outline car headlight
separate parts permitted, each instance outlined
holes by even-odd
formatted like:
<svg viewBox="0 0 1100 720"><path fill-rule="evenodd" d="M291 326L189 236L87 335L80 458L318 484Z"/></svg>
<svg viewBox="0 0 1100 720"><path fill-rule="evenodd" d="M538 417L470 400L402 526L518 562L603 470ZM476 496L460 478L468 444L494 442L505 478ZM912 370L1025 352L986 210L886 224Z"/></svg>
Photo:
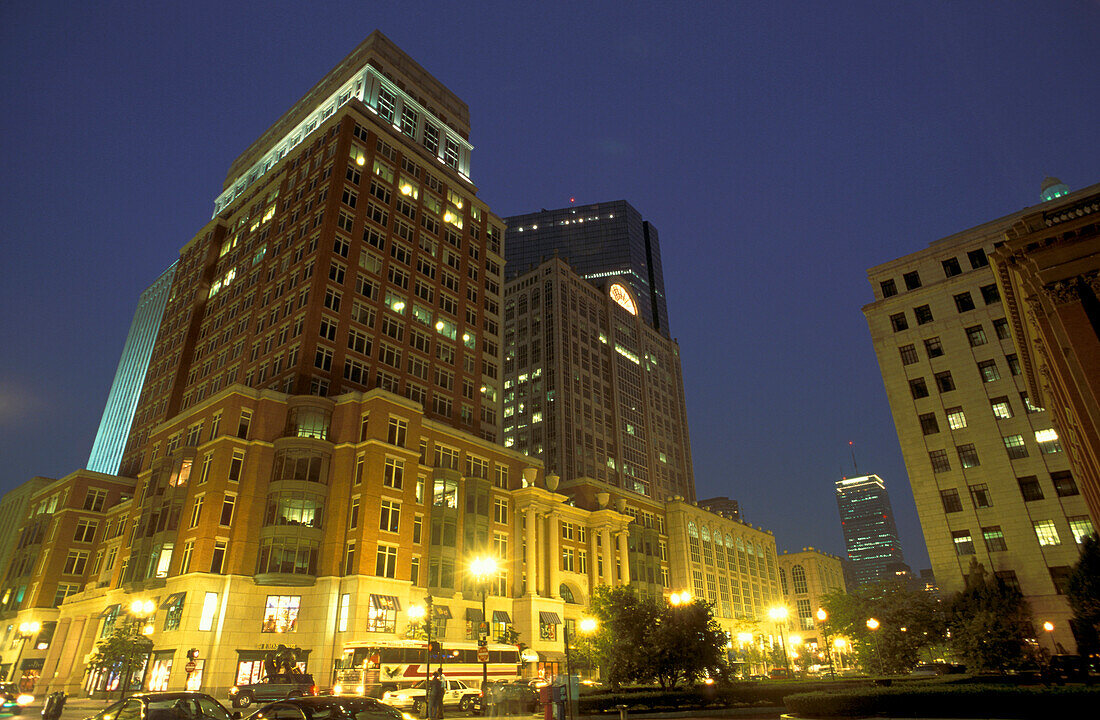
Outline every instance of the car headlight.
<svg viewBox="0 0 1100 720"><path fill-rule="evenodd" d="M26 694L20 694L16 699L17 704L21 706L27 706L33 703L35 699L34 695Z"/></svg>
<svg viewBox="0 0 1100 720"><path fill-rule="evenodd" d="M403 720L420 720L420 719L406 712L402 712L401 715L402 713Z"/></svg>
<svg viewBox="0 0 1100 720"><path fill-rule="evenodd" d="M365 691L365 687L362 685L358 686L357 686L356 690L357 694L362 695L363 695Z"/></svg>
<svg viewBox="0 0 1100 720"><path fill-rule="evenodd" d="M236 686L232 686L229 690L229 694L231 695L235 695L239 692L239 688Z"/></svg>
<svg viewBox="0 0 1100 720"><path fill-rule="evenodd" d="M333 686L333 694L338 695L342 693L343 692L343 688L341 685L337 684Z"/></svg>

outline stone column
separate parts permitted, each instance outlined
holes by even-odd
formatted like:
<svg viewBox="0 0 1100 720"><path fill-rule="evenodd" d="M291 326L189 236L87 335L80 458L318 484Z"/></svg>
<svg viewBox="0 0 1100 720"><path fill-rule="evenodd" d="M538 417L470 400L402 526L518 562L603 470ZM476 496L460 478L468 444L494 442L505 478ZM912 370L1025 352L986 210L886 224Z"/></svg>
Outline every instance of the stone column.
<svg viewBox="0 0 1100 720"><path fill-rule="evenodd" d="M561 559L560 541L561 537L560 523L556 513L547 513L547 520L548 548L546 561L548 584L548 590L547 597L555 599L559 597Z"/></svg>
<svg viewBox="0 0 1100 720"><path fill-rule="evenodd" d="M526 590L526 596L537 596L537 586L539 575L537 571L536 548L536 526L537 518L534 508L527 508L526 513L526 567L527 571Z"/></svg>
<svg viewBox="0 0 1100 720"><path fill-rule="evenodd" d="M604 575L606 579L606 584L614 587L616 580L615 575L614 554L612 546L612 536L609 528L605 527L600 530L602 541L602 552L604 560Z"/></svg>
<svg viewBox="0 0 1100 720"><path fill-rule="evenodd" d="M588 568L589 591L590 595L598 585L602 584L602 577L598 571L599 567L598 555L599 551L596 544L598 530L590 528L588 529L587 548L589 561Z"/></svg>
<svg viewBox="0 0 1100 720"><path fill-rule="evenodd" d="M618 533L618 543L619 555L622 571L622 584L627 587L631 582L629 563L628 540L628 535L627 531L622 531Z"/></svg>

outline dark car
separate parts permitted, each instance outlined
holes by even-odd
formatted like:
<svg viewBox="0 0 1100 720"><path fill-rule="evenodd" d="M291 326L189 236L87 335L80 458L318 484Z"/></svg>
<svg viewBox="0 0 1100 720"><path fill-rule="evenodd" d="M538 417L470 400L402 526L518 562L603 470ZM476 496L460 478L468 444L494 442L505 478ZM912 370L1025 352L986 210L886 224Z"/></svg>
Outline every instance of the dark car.
<svg viewBox="0 0 1100 720"><path fill-rule="evenodd" d="M26 699L32 697L21 691L16 683L0 683L0 711L6 712L16 715L22 712L23 705L31 702Z"/></svg>
<svg viewBox="0 0 1100 720"><path fill-rule="evenodd" d="M486 704L489 708L489 714L493 714L493 705L496 705L496 714L510 714L535 713L541 706L538 689L523 681L513 682L489 682L488 687L488 701L484 696L484 692L478 695L471 709L475 715L485 715Z"/></svg>
<svg viewBox="0 0 1100 720"><path fill-rule="evenodd" d="M291 698L263 706L250 716L250 720L405 720L406 716L400 711L375 699L357 696L314 696Z"/></svg>
<svg viewBox="0 0 1100 720"><path fill-rule="evenodd" d="M259 683L240 684L232 686L229 690L229 698L233 707L238 708L248 707L254 702L269 702L279 699L314 695L318 695L318 689L311 674L303 673L279 674L266 677Z"/></svg>
<svg viewBox="0 0 1100 720"><path fill-rule="evenodd" d="M137 693L124 700L115 703L85 720L235 720L240 717L240 713L230 714L221 703L207 694L187 691L161 692Z"/></svg>

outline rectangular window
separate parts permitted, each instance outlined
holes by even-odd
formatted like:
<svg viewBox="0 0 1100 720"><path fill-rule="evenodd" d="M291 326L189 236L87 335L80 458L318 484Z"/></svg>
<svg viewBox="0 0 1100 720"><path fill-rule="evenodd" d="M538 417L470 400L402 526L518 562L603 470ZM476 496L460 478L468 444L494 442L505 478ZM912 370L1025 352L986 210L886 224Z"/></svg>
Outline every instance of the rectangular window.
<svg viewBox="0 0 1100 720"><path fill-rule="evenodd" d="M909 328L906 317L904 313L898 313L890 316L891 326L895 332L903 331Z"/></svg>
<svg viewBox="0 0 1100 720"><path fill-rule="evenodd" d="M337 632L346 632L348 627L348 620L350 612L350 605L351 593L346 593L341 595L340 606L337 628Z"/></svg>
<svg viewBox="0 0 1100 720"><path fill-rule="evenodd" d="M958 313L963 313L974 309L975 306L972 298L969 292L966 292L954 295L954 299Z"/></svg>
<svg viewBox="0 0 1100 720"><path fill-rule="evenodd" d="M991 399L991 408L995 417L999 419L1009 419L1013 417L1011 406L1007 397L1003 396L1001 397Z"/></svg>
<svg viewBox="0 0 1100 720"><path fill-rule="evenodd" d="M918 399L928 397L929 393L924 379L921 378L910 379L909 384L911 394L914 399Z"/></svg>
<svg viewBox="0 0 1100 720"><path fill-rule="evenodd" d="M1072 475L1069 471L1058 471L1051 473L1051 479L1057 495L1060 497L1074 496L1079 494L1079 490Z"/></svg>
<svg viewBox="0 0 1100 720"><path fill-rule="evenodd" d="M384 486L396 489L401 489L403 485L404 460L393 458L386 458L384 470L383 481Z"/></svg>
<svg viewBox="0 0 1100 720"><path fill-rule="evenodd" d="M978 363L978 368L984 383L989 383L1000 379L999 371L994 360L990 359L991 360L983 361Z"/></svg>
<svg viewBox="0 0 1100 720"><path fill-rule="evenodd" d="M400 503L390 500L382 500L380 504L380 530L395 533L399 531L400 513Z"/></svg>
<svg viewBox="0 0 1100 720"><path fill-rule="evenodd" d="M506 524L508 521L508 505L507 500L500 498L494 498L494 522L501 524Z"/></svg>
<svg viewBox="0 0 1100 720"><path fill-rule="evenodd" d="M295 632L297 628L297 620L302 596L277 596L269 595L266 599L265 613L262 625L261 632L266 633L278 633Z"/></svg>
<svg viewBox="0 0 1100 720"><path fill-rule="evenodd" d="M961 512L962 508L961 500L957 489L947 489L940 491L942 505L945 513Z"/></svg>
<svg viewBox="0 0 1100 720"><path fill-rule="evenodd" d="M924 344L927 356L930 359L944 355L941 342L937 336L924 340Z"/></svg>
<svg viewBox="0 0 1100 720"><path fill-rule="evenodd" d="M239 482L243 470L244 452L235 450L232 457L228 477L229 482Z"/></svg>
<svg viewBox="0 0 1100 720"><path fill-rule="evenodd" d="M951 467L946 450L941 449L929 451L929 456L934 472L938 473L950 471Z"/></svg>
<svg viewBox="0 0 1100 720"><path fill-rule="evenodd" d="M387 443L401 447L406 447L406 440L408 424L406 420L400 418L390 417L389 420Z"/></svg>
<svg viewBox="0 0 1100 720"><path fill-rule="evenodd" d="M200 520L202 508L204 501L204 495L200 494L195 496L192 509L189 526L190 529L196 528Z"/></svg>
<svg viewBox="0 0 1100 720"><path fill-rule="evenodd" d="M969 530L952 531L952 537L957 555L962 556L975 554L973 540Z"/></svg>
<svg viewBox="0 0 1100 720"><path fill-rule="evenodd" d="M216 540L214 544L214 550L211 559L210 572L216 574L224 574L225 559L227 552L227 541L221 540Z"/></svg>
<svg viewBox="0 0 1100 720"><path fill-rule="evenodd" d="M938 433L939 429L935 413L927 413L919 416L919 421L921 426L922 432L925 436Z"/></svg>
<svg viewBox="0 0 1100 720"><path fill-rule="evenodd" d="M979 509L992 507L992 499L987 484L983 483L969 486L969 490L974 507Z"/></svg>
<svg viewBox="0 0 1100 720"><path fill-rule="evenodd" d="M236 495L227 493L224 496L219 525L222 526L231 526L233 520L235 508Z"/></svg>
<svg viewBox="0 0 1100 720"><path fill-rule="evenodd" d="M1020 459L1028 457L1028 452L1022 435L1017 434L1009 436L1003 437L1003 441L1008 455L1011 459Z"/></svg>
<svg viewBox="0 0 1100 720"><path fill-rule="evenodd" d="M1005 586L1019 591L1020 587L1018 579L1015 572L1011 570L994 572L994 577L1005 585Z"/></svg>
<svg viewBox="0 0 1100 720"><path fill-rule="evenodd" d="M945 277L949 278L961 274L962 270L959 261L955 256L941 261L942 266L944 270Z"/></svg>
<svg viewBox="0 0 1100 720"><path fill-rule="evenodd" d="M1041 500L1045 498L1040 485L1036 476L1025 476L1017 479L1023 499L1027 502Z"/></svg>
<svg viewBox="0 0 1100 720"><path fill-rule="evenodd" d="M1039 446L1043 454L1060 453L1062 450L1057 432L1052 428L1035 431L1035 439Z"/></svg>
<svg viewBox="0 0 1100 720"><path fill-rule="evenodd" d="M1091 518L1087 515L1081 515L1077 516L1067 516L1067 520L1076 543L1079 544L1083 543L1084 539L1095 532Z"/></svg>
<svg viewBox="0 0 1100 720"><path fill-rule="evenodd" d="M1061 543L1060 538L1053 520L1038 520L1033 522L1033 526L1040 546L1056 546Z"/></svg>
<svg viewBox="0 0 1100 720"><path fill-rule="evenodd" d="M1021 366L1017 354L1008 354L1006 357L1006 362L1012 376L1020 376L1022 372Z"/></svg>
<svg viewBox="0 0 1100 720"><path fill-rule="evenodd" d="M379 545L377 551L375 573L377 577L396 578L396 569L398 549L392 546Z"/></svg>
<svg viewBox="0 0 1100 720"><path fill-rule="evenodd" d="M979 248L967 253L968 258L973 269L977 269L988 266L988 259L983 249Z"/></svg>
<svg viewBox="0 0 1100 720"><path fill-rule="evenodd" d="M413 544L422 544L423 521L423 517L419 515L415 515L413 522Z"/></svg>
<svg viewBox="0 0 1100 720"><path fill-rule="evenodd" d="M969 343L971 347L977 347L987 343L987 339L981 324L967 328L965 330Z"/></svg>
<svg viewBox="0 0 1100 720"><path fill-rule="evenodd" d="M1008 327L1007 318L998 318L993 321L993 326L999 340L1006 340L1011 339L1011 334Z"/></svg>
<svg viewBox="0 0 1100 720"><path fill-rule="evenodd" d="M913 271L908 273L903 274L903 280L907 289L912 290L919 288L922 284L919 275L918 271Z"/></svg>
<svg viewBox="0 0 1100 720"><path fill-rule="evenodd" d="M90 555L89 551L85 550L69 550L61 573L69 575L83 575L85 571L88 559Z"/></svg>
<svg viewBox="0 0 1100 720"><path fill-rule="evenodd" d="M184 545L180 569L180 573L181 575L189 573L194 549L194 540L187 540Z"/></svg>
<svg viewBox="0 0 1100 720"><path fill-rule="evenodd" d="M982 527L983 538L988 552L1006 551L1007 547L1005 542L1003 533L1000 526Z"/></svg>
<svg viewBox="0 0 1100 720"><path fill-rule="evenodd" d="M89 489L86 494L83 505L83 510L98 512L103 510L107 494L106 489Z"/></svg>
<svg viewBox="0 0 1100 720"><path fill-rule="evenodd" d="M199 627L199 631L208 631L212 629L214 619L218 606L218 594L215 592L205 592L200 618Z"/></svg>
<svg viewBox="0 0 1100 720"><path fill-rule="evenodd" d="M897 295L898 293L895 280L891 278L880 282L880 286L883 298L891 297Z"/></svg>
<svg viewBox="0 0 1100 720"><path fill-rule="evenodd" d="M955 385L950 371L943 371L934 375L937 388L940 393L950 392L955 390Z"/></svg>
<svg viewBox="0 0 1100 720"><path fill-rule="evenodd" d="M967 427L967 421L963 409L960 407L954 407L948 409L945 411L950 429L955 430L963 429Z"/></svg>
<svg viewBox="0 0 1100 720"><path fill-rule="evenodd" d="M957 450L961 466L965 469L978 466L980 462L974 444L966 444L957 446Z"/></svg>
<svg viewBox="0 0 1100 720"><path fill-rule="evenodd" d="M988 284L990 285L981 286L980 291L983 299L986 305L994 304L1000 302L1000 296L996 284Z"/></svg>
<svg viewBox="0 0 1100 720"><path fill-rule="evenodd" d="M237 437L243 439L247 439L252 418L252 411L247 409L242 409L239 417L239 421L237 431Z"/></svg>
<svg viewBox="0 0 1100 720"><path fill-rule="evenodd" d="M914 308L914 313L918 326L932 322L934 319L929 305L923 305Z"/></svg>
<svg viewBox="0 0 1100 720"><path fill-rule="evenodd" d="M98 523L88 519L79 519L77 525L74 538L74 542L92 542L98 525Z"/></svg>
<svg viewBox="0 0 1100 720"><path fill-rule="evenodd" d="M918 362L918 356L914 345L910 344L898 348L903 365L910 365Z"/></svg>

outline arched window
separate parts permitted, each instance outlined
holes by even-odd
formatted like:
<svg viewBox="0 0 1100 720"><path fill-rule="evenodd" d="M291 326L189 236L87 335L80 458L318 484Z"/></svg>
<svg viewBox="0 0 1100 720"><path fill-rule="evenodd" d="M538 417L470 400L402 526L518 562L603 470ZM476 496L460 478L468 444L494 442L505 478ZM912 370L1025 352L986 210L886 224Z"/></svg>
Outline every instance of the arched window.
<svg viewBox="0 0 1100 720"><path fill-rule="evenodd" d="M709 529L704 525L701 532L703 541L710 543L711 537Z"/></svg>
<svg viewBox="0 0 1100 720"><path fill-rule="evenodd" d="M801 565L794 565L791 572L794 591L797 594L804 594L808 592L805 570Z"/></svg>
<svg viewBox="0 0 1100 720"><path fill-rule="evenodd" d="M779 576L781 584L781 588L784 595L789 594L787 578L786 572L784 568L780 567L779 570Z"/></svg>
<svg viewBox="0 0 1100 720"><path fill-rule="evenodd" d="M689 522L688 529L688 533L690 537L699 537L698 529L694 522Z"/></svg>
<svg viewBox="0 0 1100 720"><path fill-rule="evenodd" d="M576 601L570 588L566 584L562 583L559 588L559 593L564 602L570 604L576 604Z"/></svg>

